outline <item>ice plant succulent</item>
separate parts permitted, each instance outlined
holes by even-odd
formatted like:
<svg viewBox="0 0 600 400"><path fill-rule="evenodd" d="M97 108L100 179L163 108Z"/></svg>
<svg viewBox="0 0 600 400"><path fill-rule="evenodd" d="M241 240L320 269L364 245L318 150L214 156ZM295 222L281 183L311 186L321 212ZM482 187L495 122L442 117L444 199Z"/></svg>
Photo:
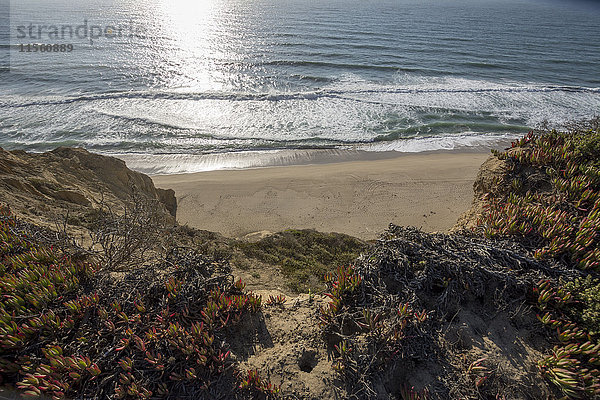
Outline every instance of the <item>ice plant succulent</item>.
<svg viewBox="0 0 600 400"><path fill-rule="evenodd" d="M240 388L250 393L255 398L260 398L273 399L279 397L280 387L273 384L267 379L262 378L259 374L258 370L254 369L250 369L244 374L240 373Z"/></svg>
<svg viewBox="0 0 600 400"><path fill-rule="evenodd" d="M267 299L266 305L270 306L274 306L283 307L286 301L286 296L281 294L280 295L274 296L270 295L268 301Z"/></svg>
<svg viewBox="0 0 600 400"><path fill-rule="evenodd" d="M478 223L487 236L518 236L526 238L528 242L533 244L536 258L553 258L568 257L571 263L584 270L598 270L600 266L600 183L599 145L600 141L600 132L591 130L563 133L553 131L538 135L531 132L521 140L513 143L513 148L506 152L496 152L497 157L506 161L514 176L519 176L528 168L538 169L551 189L540 190L532 186L524 193L523 182L518 178L514 178L500 194L488 195L486 209Z"/></svg>
<svg viewBox="0 0 600 400"><path fill-rule="evenodd" d="M488 237L500 236L516 238L528 247L536 258L562 260L571 266L592 274L600 271L600 130L597 122L590 128L581 128L566 132L551 131L540 134L530 133L512 144L512 149L506 152L494 152L498 158L506 161L514 180L505 189L488 195L486 208L478 223ZM596 333L589 330L600 326L598 311L600 302L597 298L597 286L590 280L565 283L547 280L540 281L533 290L539 312L538 320L554 332L556 343L551 353L537 363L541 374L570 398L598 398L600 394L600 345ZM532 170L543 177L541 188L520 177Z"/></svg>
<svg viewBox="0 0 600 400"><path fill-rule="evenodd" d="M600 396L600 343L585 330L570 318L568 313L569 307L575 304L574 296L562 286L556 286L546 279L539 282L534 291L537 296L538 309L544 314L537 316L542 323L555 331L558 342L550 354L538 362L538 366L542 375L559 388L566 395L572 398L580 398L586 396L592 398Z"/></svg>
<svg viewBox="0 0 600 400"><path fill-rule="evenodd" d="M407 303L401 303L392 309L363 304L360 297L363 279L353 266L342 266L333 274L325 275L330 292L324 294L330 298L328 305L320 307L320 320L325 336L330 338L333 343L331 351L333 358L332 367L351 388L365 376L381 372L389 361L400 354L403 340L409 328L413 333L428 319L428 313L424 310L416 311ZM427 397L427 389L421 392L406 391L407 398L423 399Z"/></svg>
<svg viewBox="0 0 600 400"><path fill-rule="evenodd" d="M243 282L223 281L215 283L205 290L201 284L205 279L195 273L193 263L187 270L197 280L184 278L185 269L176 266L154 293L135 292L116 297L108 296L100 290L92 289L97 267L91 264L75 261L29 239L16 231L17 220L5 213L0 213L0 351L0 381L21 390L23 394L34 397L45 396L55 399L72 398L110 398L127 399L178 398L184 393L202 393L220 374L235 369L225 340L227 330L246 314L260 311L261 297L245 291ZM277 388L261 379L252 382L265 393L276 394ZM230 390L240 390L237 383Z"/></svg>

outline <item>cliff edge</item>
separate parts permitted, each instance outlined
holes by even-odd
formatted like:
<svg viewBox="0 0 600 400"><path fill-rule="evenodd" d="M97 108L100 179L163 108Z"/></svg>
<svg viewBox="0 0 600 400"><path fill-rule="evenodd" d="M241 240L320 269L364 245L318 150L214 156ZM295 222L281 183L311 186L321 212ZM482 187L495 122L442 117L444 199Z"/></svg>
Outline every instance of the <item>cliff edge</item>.
<svg viewBox="0 0 600 400"><path fill-rule="evenodd" d="M142 195L148 199L157 201L166 218L175 221L177 206L174 190L157 189L149 176L130 170L125 162L116 158L91 153L84 149L61 147L47 153L28 153L24 151L6 151L0 147L0 201L10 205L11 209L24 219L43 224L49 224L49 216L63 215L67 209L71 217L89 213L92 208L102 205L118 210L123 208L133 195Z"/></svg>

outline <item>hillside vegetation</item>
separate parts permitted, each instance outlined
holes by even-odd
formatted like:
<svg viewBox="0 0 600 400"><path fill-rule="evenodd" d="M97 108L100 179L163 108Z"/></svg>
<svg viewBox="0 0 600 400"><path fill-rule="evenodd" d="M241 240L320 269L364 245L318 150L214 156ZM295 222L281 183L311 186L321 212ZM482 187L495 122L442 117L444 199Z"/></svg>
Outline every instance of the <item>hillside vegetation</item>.
<svg viewBox="0 0 600 400"><path fill-rule="evenodd" d="M600 299L600 281L598 277L600 264L600 119L573 126L570 132L531 133L514 143L511 150L495 155L506 163L508 172L499 183L504 190L493 191L487 196L485 210L478 222L486 237L509 237L521 243L539 260L557 260L571 268L582 270L578 278L561 276L557 279L540 281L533 290L537 298L538 319L555 333L553 349L539 363L540 372L566 395L575 398L600 396L600 345L598 338Z"/></svg>
<svg viewBox="0 0 600 400"><path fill-rule="evenodd" d="M230 398L483 399L598 398L600 394L600 278L600 131L597 120L578 125L565 132L531 132L505 152L496 152L483 166L475 186L475 203L452 234L428 234L415 229L391 225L378 241L368 244L345 235L289 230L249 243L173 224L168 193L159 193L150 185L137 192L123 179L120 195L100 192L115 190L102 183L104 173L94 172L91 189L82 178L70 192L82 193L88 201L75 203L76 195L61 198L59 186L46 193L29 189L33 175L13 179L11 174L28 166L17 162L35 156L3 152L0 188L2 198L9 206L14 195L14 212L3 206L0 215L0 373L4 396L12 389L31 397L69 398L170 399ZM63 151L46 157L58 167L50 172L58 178L65 163L78 170L85 170L86 153ZM65 211L60 225L50 219L35 224L35 212L25 206L30 198L38 204L49 200L48 212ZM121 176L145 182L145 178L122 171ZM145 242L144 226L153 239ZM73 232L91 238L78 240Z"/></svg>

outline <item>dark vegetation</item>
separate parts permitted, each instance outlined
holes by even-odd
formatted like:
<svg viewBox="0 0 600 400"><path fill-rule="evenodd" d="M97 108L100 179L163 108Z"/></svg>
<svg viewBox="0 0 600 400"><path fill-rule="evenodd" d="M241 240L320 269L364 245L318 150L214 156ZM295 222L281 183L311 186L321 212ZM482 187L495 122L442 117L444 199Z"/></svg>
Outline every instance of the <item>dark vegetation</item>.
<svg viewBox="0 0 600 400"><path fill-rule="evenodd" d="M226 238L217 233L193 229L186 226L176 226L170 230L169 236L177 238L176 242L195 248L206 256L227 261L237 269L257 274L268 269L276 269L283 279L285 287L293 293L319 293L325 289L324 275L335 270L341 265L351 264L363 251L369 248L370 244L359 239L340 233L324 233L313 230L288 230L272 234L254 242L250 242Z"/></svg>
<svg viewBox="0 0 600 400"><path fill-rule="evenodd" d="M600 264L600 132L597 120L574 126L567 132L548 131L529 134L506 151L494 154L508 164L507 175L497 177L496 187L485 199L485 209L474 232L450 235L432 235L409 229L392 226L371 251L364 254L352 268L341 268L329 280L331 302L320 312L325 335L335 360L334 365L352 397L373 399L385 391L403 399L449 398L540 398L544 397L597 398L600 394L600 345L598 338L600 303L600 280L596 277ZM529 353L546 352L545 356L537 360L537 371L526 374L527 360L514 353L503 355L522 367L512 371L500 369L502 359L487 356L469 360L467 355L486 348L477 343L485 338L494 342L499 335L490 330L496 318L505 315L502 329L515 332L525 331L532 346ZM476 343L462 335L453 343L453 322L457 316L476 314L478 319L465 319L468 325L489 327L480 331ZM541 378L553 384L554 395L543 389ZM511 345L496 341L502 351ZM551 329L540 331L538 321ZM424 369L432 375L422 378ZM463 363L455 362L462 353ZM537 322L533 317L532 309L537 312Z"/></svg>
<svg viewBox="0 0 600 400"><path fill-rule="evenodd" d="M186 249L174 248L162 263L137 268L116 278L111 270L99 270L96 265L73 259L53 248L41 245L22 232L23 226L17 231L17 221L3 209L0 218L0 286L3 297L0 304L0 378L4 384L14 385L28 396L46 395L54 399L69 398L104 398L137 399L157 398L198 399L219 393L230 398L270 397L279 390L253 372L238 371L229 356L228 341L235 336L235 328L246 315L257 313L261 308L261 298L245 291L242 281L234 282L228 266Z"/></svg>
<svg viewBox="0 0 600 400"><path fill-rule="evenodd" d="M574 126L566 132L532 132L506 151L494 154L507 167L484 200L485 206L476 230L452 234L430 234L391 225L377 242L370 245L345 235L292 230L268 236L255 243L235 241L210 233L166 224L154 216L150 203L132 201L130 212L117 213L101 208L83 218L66 216L62 231L54 232L21 221L2 208L0 218L0 383L33 397L149 399L248 398L286 397L257 370L242 370L232 349L252 346L245 334L244 324L260 322L262 306L285 308L285 296L271 296L266 302L233 279L232 264L242 269L277 267L291 291L314 293L326 287L328 303L318 310L322 334L337 380L338 395L349 398L462 399L600 398L600 174L600 137L599 120ZM89 229L92 244L85 248L66 234L68 223Z"/></svg>
<svg viewBox="0 0 600 400"><path fill-rule="evenodd" d="M355 398L375 398L383 392L402 399L430 398L529 398L542 396L544 391L531 389L540 378L532 372L517 379L512 369L493 368L510 356L517 365L524 363L523 354L486 354L486 346L476 342L496 341L501 350L509 345L497 337L496 326L516 332L517 328L525 328L533 332L539 323L533 315L516 312L523 303L531 300L533 286L543 277L573 276L571 272L556 263L541 261L525 256L523 247L508 241L493 241L466 235L427 234L414 229L392 225L372 250L362 255L353 268L342 268L329 279L331 303L321 311L324 333L335 359L334 368L339 371L349 393ZM478 332L460 332L462 324L481 326Z"/></svg>

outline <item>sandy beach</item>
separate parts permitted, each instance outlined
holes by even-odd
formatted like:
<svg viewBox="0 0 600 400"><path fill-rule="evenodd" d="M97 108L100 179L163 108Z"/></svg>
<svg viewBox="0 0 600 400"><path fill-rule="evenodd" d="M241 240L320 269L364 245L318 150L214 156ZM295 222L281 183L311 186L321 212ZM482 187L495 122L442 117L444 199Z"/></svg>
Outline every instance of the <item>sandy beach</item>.
<svg viewBox="0 0 600 400"><path fill-rule="evenodd" d="M479 167L488 158L488 153L432 153L428 154L402 155L391 159L342 162L327 164L261 168L255 169L214 171L189 174L153 176L156 187L174 189L178 200L178 221L196 228L219 232L228 237L241 237L255 232L310 228L326 232L341 232L365 239L373 239L391 223L415 226L427 231L445 231L452 227L462 212L467 210L473 198L472 186Z"/></svg>

